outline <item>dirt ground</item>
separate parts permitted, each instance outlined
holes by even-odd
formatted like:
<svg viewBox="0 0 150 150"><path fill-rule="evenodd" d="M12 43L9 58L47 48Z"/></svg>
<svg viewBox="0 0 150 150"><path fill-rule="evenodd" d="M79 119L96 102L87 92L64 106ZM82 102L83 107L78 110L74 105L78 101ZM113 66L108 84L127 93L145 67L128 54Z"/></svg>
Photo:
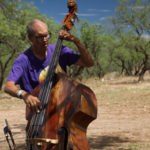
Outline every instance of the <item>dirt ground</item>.
<svg viewBox="0 0 150 150"><path fill-rule="evenodd" d="M137 83L137 78L133 77L108 77L101 79L91 79L83 81L82 82L90 87L94 91L97 98L98 108L98 112L97 119L92 122L88 127L87 132L87 136L91 150L150 150L150 80L148 75L144 82ZM17 146L17 150L23 150L25 146L25 130L26 120L24 119L25 105L23 101L19 99L13 98L2 92L0 94L0 150L9 150L5 137L3 133L3 129L5 125L5 119L7 119L11 128Z"/></svg>

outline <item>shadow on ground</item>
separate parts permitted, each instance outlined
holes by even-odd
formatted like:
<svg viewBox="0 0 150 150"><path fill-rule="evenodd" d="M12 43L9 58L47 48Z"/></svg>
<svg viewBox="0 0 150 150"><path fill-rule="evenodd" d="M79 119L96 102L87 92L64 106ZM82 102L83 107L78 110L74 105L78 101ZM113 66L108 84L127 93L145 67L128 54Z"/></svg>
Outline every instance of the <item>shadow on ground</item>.
<svg viewBox="0 0 150 150"><path fill-rule="evenodd" d="M14 124L12 127L14 134L21 133L21 132L25 132L26 126L25 124Z"/></svg>
<svg viewBox="0 0 150 150"><path fill-rule="evenodd" d="M122 138L115 136L98 136L96 137L92 137L88 138L88 141L91 149L101 150L110 149L114 147L115 149L116 150L116 148L123 144L131 142L132 141L127 138ZM26 150L26 146L25 143L20 143L22 144L17 144L17 145L16 149L19 150ZM130 149L124 149L127 150L132 150ZM120 147L119 150L121 150Z"/></svg>
<svg viewBox="0 0 150 150"><path fill-rule="evenodd" d="M132 142L134 141L132 141L128 138L116 136L93 136L88 138L88 142L90 146L91 149L99 149L97 150L102 149L100 150L110 149L114 147L114 148L118 147L123 144ZM15 138L15 140L19 140L21 138L26 138L21 136L22 135L19 135L25 131L25 126L27 125L23 124L14 124L12 128L13 128L14 131L13 134ZM15 148L18 150L25 150L26 148L25 142L24 140L22 141L21 142L16 144L17 147ZM17 130L18 129L20 130Z"/></svg>
<svg viewBox="0 0 150 150"><path fill-rule="evenodd" d="M19 144L21 145L17 145L16 149L19 150L26 150L26 145L24 144Z"/></svg>
<svg viewBox="0 0 150 150"><path fill-rule="evenodd" d="M125 143L131 142L131 140L127 138L122 138L115 136L99 136L95 137L89 137L88 140L90 147L94 149L103 149L111 147L118 145L122 145L120 144Z"/></svg>

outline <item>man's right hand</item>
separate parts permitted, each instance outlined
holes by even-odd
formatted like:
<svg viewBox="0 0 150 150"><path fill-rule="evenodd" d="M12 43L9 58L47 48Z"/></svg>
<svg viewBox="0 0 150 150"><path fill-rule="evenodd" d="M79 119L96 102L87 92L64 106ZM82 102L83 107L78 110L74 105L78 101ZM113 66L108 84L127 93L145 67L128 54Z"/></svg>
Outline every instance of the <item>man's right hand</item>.
<svg viewBox="0 0 150 150"><path fill-rule="evenodd" d="M32 95L25 91L23 91L20 96L24 101L26 103L27 107L31 109L31 111L38 113L39 113L42 108L42 106L39 99L36 97ZM19 90L18 88L13 81L7 81L4 89L5 92L15 97L17 97L17 94Z"/></svg>
<svg viewBox="0 0 150 150"><path fill-rule="evenodd" d="M21 95L21 96L29 109L33 112L38 113L39 113L42 108L42 106L39 99L36 97L26 92L23 92Z"/></svg>

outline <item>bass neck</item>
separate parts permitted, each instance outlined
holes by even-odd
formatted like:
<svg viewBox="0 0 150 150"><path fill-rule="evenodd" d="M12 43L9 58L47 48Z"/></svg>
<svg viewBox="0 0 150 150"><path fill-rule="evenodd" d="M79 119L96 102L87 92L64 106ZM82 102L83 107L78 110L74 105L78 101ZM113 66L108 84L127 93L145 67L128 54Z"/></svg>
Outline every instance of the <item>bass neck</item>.
<svg viewBox="0 0 150 150"><path fill-rule="evenodd" d="M38 120L34 122L33 125L38 125L38 126L43 124L43 121L46 108L49 98L49 95L51 91L53 85L53 81L56 68L58 63L61 50L62 46L62 41L63 41L62 39L58 37L57 42L55 46L55 48L53 52L51 61L50 62L48 71L45 79L42 85L42 87L39 97L42 107L42 111L41 109L40 113L36 113L35 116L35 120Z"/></svg>

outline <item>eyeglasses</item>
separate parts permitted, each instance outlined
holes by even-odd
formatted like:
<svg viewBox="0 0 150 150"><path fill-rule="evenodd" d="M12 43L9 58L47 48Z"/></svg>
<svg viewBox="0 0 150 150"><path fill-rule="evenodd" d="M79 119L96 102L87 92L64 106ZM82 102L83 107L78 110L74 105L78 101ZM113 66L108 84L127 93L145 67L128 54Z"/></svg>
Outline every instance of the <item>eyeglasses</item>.
<svg viewBox="0 0 150 150"><path fill-rule="evenodd" d="M34 37L38 40L43 40L44 38L48 39L50 37L51 33L49 31L49 33L42 35L37 35Z"/></svg>

